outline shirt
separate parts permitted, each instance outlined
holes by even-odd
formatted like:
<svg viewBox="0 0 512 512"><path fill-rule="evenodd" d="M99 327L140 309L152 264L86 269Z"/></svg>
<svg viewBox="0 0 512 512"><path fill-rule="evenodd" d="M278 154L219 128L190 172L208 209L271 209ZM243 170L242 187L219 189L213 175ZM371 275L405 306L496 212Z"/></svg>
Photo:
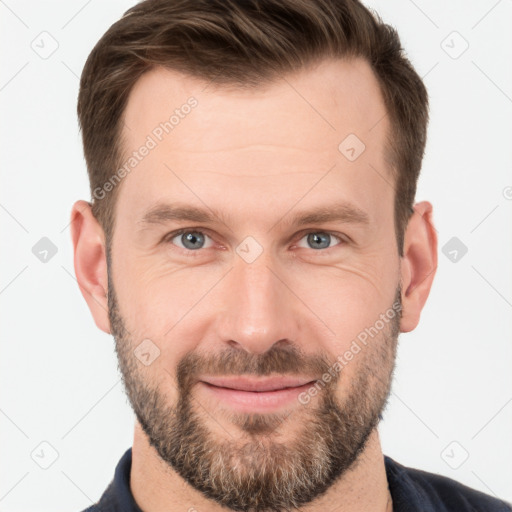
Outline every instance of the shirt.
<svg viewBox="0 0 512 512"><path fill-rule="evenodd" d="M388 456L384 455L385 466L388 483L393 502L393 512L512 512L512 505L466 486L450 478L401 465ZM124 454L117 465L114 478L105 491L98 503L88 508L82 512L143 512L136 503L130 489L130 476L132 453L130 448Z"/></svg>

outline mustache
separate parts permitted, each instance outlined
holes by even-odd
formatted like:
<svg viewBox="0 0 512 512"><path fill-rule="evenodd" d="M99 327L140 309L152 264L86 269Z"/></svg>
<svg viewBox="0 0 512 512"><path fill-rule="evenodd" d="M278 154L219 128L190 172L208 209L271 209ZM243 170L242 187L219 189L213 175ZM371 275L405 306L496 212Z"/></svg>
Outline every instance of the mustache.
<svg viewBox="0 0 512 512"><path fill-rule="evenodd" d="M178 387L181 391L187 391L200 380L200 376L206 374L213 376L243 375L266 376L276 373L282 375L312 375L319 378L326 373L332 364L326 354L307 355L295 346L289 345L287 347L275 345L269 350L263 354L249 353L242 349L237 349L230 347L220 352L213 354L202 352L194 352L186 354L179 363L176 371Z"/></svg>

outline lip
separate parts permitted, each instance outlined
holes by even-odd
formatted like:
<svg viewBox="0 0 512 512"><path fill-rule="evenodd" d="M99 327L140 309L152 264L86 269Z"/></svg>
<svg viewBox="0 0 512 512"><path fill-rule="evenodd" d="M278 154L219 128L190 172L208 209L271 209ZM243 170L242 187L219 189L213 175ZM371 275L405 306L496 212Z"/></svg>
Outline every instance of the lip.
<svg viewBox="0 0 512 512"><path fill-rule="evenodd" d="M288 388L296 388L312 382L315 380L310 377L295 377L281 376L266 378L242 377L235 376L231 377L204 377L201 381L214 386L224 388L241 391L260 392L264 392L282 390Z"/></svg>
<svg viewBox="0 0 512 512"><path fill-rule="evenodd" d="M209 399L213 398L220 401L239 412L254 413L258 412L262 413L275 411L291 405L299 405L299 395L313 385L316 379L308 378L286 377L282 376L273 378L223 377L213 377L203 378L199 383L203 391Z"/></svg>

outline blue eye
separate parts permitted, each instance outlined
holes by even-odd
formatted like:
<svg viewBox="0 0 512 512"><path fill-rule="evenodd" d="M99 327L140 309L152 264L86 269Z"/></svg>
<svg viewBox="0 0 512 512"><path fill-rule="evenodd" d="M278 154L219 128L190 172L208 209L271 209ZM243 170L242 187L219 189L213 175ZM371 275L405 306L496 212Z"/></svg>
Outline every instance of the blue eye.
<svg viewBox="0 0 512 512"><path fill-rule="evenodd" d="M181 230L177 232L172 234L173 235L167 239L171 242L176 239L183 245L175 244L179 247L191 251L195 251L199 249L209 248L211 246L205 246L205 237L210 238L201 231L187 230Z"/></svg>
<svg viewBox="0 0 512 512"><path fill-rule="evenodd" d="M307 243L311 246L305 248L311 248L315 250L324 249L328 249L332 238L337 239L341 243L345 242L341 238L331 233L324 232L320 231L312 232L306 234L301 240L305 238L307 239Z"/></svg>
<svg viewBox="0 0 512 512"><path fill-rule="evenodd" d="M211 238L201 230L191 229L181 229L166 236L163 242L175 245L189 255L195 255L192 253L198 253L200 249L207 249L213 247L213 242ZM344 239L332 233L320 231L312 231L303 235L297 246L308 249L319 250L332 248L331 243L333 239L337 240L339 246L347 242ZM306 240L307 246L299 244L302 240Z"/></svg>

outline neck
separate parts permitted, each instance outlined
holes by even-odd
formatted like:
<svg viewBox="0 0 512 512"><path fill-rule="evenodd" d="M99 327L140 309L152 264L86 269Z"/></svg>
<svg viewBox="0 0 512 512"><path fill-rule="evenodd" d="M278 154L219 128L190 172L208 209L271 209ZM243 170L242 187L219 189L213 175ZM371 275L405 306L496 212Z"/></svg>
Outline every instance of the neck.
<svg viewBox="0 0 512 512"><path fill-rule="evenodd" d="M136 502L140 508L146 512L168 512L170 504L175 510L200 510L204 512L225 512L226 509L206 498L185 481L159 457L156 451L150 444L140 425L136 422L132 452L132 465L130 479L130 486ZM300 508L301 512L317 512L330 510L335 503L337 512L361 512L369 510L380 512L391 512L392 506L388 488L383 455L377 429L374 429L365 448L351 469L343 475L320 497L309 504Z"/></svg>

